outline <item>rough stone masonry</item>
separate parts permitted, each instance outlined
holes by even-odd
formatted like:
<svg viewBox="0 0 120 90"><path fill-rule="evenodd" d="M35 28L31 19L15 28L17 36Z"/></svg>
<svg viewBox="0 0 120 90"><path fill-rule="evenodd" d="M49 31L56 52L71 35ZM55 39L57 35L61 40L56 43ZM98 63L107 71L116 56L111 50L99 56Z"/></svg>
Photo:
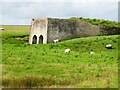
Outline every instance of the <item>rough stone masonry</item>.
<svg viewBox="0 0 120 90"><path fill-rule="evenodd" d="M32 19L31 26L30 34L29 39L29 43L32 44L44 44L51 43L54 41L52 40L58 39L63 40L75 38L84 37L99 35L101 35L101 30L99 26L93 25L87 22L79 20L62 19L49 18L42 18L38 19Z"/></svg>

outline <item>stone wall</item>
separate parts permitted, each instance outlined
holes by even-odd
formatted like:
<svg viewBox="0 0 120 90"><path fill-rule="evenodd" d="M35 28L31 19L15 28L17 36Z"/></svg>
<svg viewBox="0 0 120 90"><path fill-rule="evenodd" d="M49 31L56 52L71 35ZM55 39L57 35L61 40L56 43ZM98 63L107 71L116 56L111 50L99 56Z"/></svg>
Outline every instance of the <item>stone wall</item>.
<svg viewBox="0 0 120 90"><path fill-rule="evenodd" d="M35 35L37 36L37 44L39 44L39 40L41 39L39 39L42 34L43 38L43 42L44 44L47 43L47 21L48 23L47 18L42 18L44 19L32 19L31 26L30 35L29 39L29 43L32 44L34 34Z"/></svg>
<svg viewBox="0 0 120 90"><path fill-rule="evenodd" d="M76 36L79 37L84 37L93 36L101 34L100 29L98 26L93 25L90 23L84 21L78 20L77 19L76 32Z"/></svg>
<svg viewBox="0 0 120 90"><path fill-rule="evenodd" d="M48 21L48 30L47 28L48 32L47 31L48 35L48 39L47 37L48 41L49 42L53 42L53 40L59 38L61 40L63 40L73 38L75 37L76 23L76 21L75 20L61 19L53 19L49 18Z"/></svg>
<svg viewBox="0 0 120 90"><path fill-rule="evenodd" d="M109 35L120 34L120 27L112 27L104 26L100 26L101 32L100 30L102 36L103 35Z"/></svg>
<svg viewBox="0 0 120 90"><path fill-rule="evenodd" d="M100 30L101 29L97 26L90 24L90 23L78 20L62 19L55 19L49 18L48 21L48 30L47 28L48 32L47 30L48 35L47 40L48 38L48 43L51 42L53 42L53 40L59 38L61 40L70 39L78 37L82 37L91 36L97 35L101 33Z"/></svg>

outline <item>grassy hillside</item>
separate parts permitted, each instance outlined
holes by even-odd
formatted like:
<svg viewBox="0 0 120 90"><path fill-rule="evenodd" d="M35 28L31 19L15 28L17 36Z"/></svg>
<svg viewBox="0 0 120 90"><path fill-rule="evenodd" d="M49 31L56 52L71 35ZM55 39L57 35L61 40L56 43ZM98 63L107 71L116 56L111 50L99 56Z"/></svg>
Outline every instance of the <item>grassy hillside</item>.
<svg viewBox="0 0 120 90"><path fill-rule="evenodd" d="M53 43L47 44L31 45L27 44L29 31L28 30L29 27L25 27L25 26L20 29L17 27L13 26L9 26L8 30L2 31L3 35L2 42L2 54L3 76L3 86L6 87L15 87L19 88L28 87L46 87L50 88L59 87L67 87L92 88L113 88L118 87L118 36L120 35L102 36L98 36L83 38L78 38L70 40L63 41L55 44ZM113 49L106 49L104 45L111 44L113 45ZM66 48L70 48L71 50L70 54L65 54L64 51ZM89 53L92 50L96 53L92 55L90 54Z"/></svg>
<svg viewBox="0 0 120 90"><path fill-rule="evenodd" d="M82 20L90 23L94 25L101 26L113 27L120 28L120 23L118 22L107 20L102 19L98 19L94 18L94 19L89 18L77 17L72 17L69 19L76 20Z"/></svg>

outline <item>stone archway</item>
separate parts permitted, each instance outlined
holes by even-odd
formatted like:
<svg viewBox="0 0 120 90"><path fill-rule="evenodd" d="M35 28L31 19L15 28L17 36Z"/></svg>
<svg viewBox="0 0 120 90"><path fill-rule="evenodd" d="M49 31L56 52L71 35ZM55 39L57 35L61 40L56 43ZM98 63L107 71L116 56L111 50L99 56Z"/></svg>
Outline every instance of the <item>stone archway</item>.
<svg viewBox="0 0 120 90"><path fill-rule="evenodd" d="M43 44L43 36L41 34L39 37L39 44Z"/></svg>
<svg viewBox="0 0 120 90"><path fill-rule="evenodd" d="M38 36L34 35L32 40L32 44L37 44L37 37Z"/></svg>

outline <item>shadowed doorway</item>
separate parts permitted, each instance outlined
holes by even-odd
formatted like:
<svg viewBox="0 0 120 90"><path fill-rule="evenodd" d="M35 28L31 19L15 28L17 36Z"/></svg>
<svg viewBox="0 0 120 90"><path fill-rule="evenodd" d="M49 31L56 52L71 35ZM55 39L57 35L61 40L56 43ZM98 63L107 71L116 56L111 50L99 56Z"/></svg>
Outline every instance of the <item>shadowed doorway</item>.
<svg viewBox="0 0 120 90"><path fill-rule="evenodd" d="M33 37L32 44L37 44L37 36L35 34Z"/></svg>
<svg viewBox="0 0 120 90"><path fill-rule="evenodd" d="M40 35L39 40L39 44L43 44L43 37L44 36Z"/></svg>

